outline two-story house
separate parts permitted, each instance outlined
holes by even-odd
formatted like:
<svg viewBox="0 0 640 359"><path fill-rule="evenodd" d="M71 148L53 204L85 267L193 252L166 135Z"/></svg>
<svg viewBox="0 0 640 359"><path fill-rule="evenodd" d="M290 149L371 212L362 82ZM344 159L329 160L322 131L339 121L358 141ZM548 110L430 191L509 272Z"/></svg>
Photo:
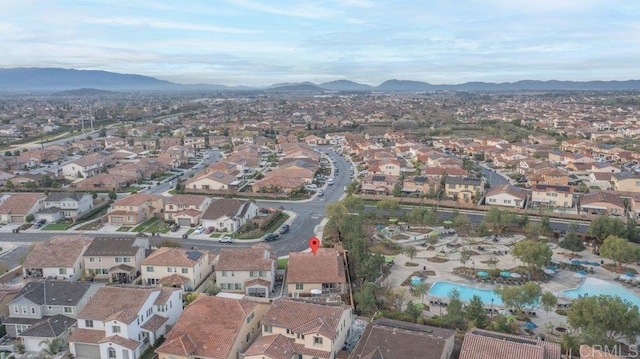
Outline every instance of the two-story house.
<svg viewBox="0 0 640 359"><path fill-rule="evenodd" d="M488 205L493 205L517 208L524 208L528 194L528 190L507 183L502 185L496 186L489 189L485 197L485 203Z"/></svg>
<svg viewBox="0 0 640 359"><path fill-rule="evenodd" d="M468 177L447 177L445 179L445 196L454 200L465 202L471 202L479 199L479 195L483 194L484 188L484 184L482 178Z"/></svg>
<svg viewBox="0 0 640 359"><path fill-rule="evenodd" d="M573 208L574 203L573 198L574 188L569 186L545 185L533 185L531 191L531 203L533 208L561 208L568 209Z"/></svg>
<svg viewBox="0 0 640 359"><path fill-rule="evenodd" d="M5 224L14 223L21 224L26 222L25 218L30 214L35 214L43 208L46 195L38 193L18 193L10 196L0 203L0 223Z"/></svg>
<svg viewBox="0 0 640 359"><path fill-rule="evenodd" d="M109 224L130 225L135 225L152 217L157 213L160 213L164 205L163 201L164 197L160 195L137 193L116 201L111 204L110 210L107 214Z"/></svg>
<svg viewBox="0 0 640 359"><path fill-rule="evenodd" d="M62 171L63 175L66 179L73 180L91 177L101 173L102 169L109 165L111 163L111 159L103 154L97 153L74 160L62 166Z"/></svg>
<svg viewBox="0 0 640 359"><path fill-rule="evenodd" d="M61 192L52 192L44 200L44 209L34 214L36 220L44 220L48 222L56 222L65 219L74 219L93 208L93 198L90 193L70 192L71 193Z"/></svg>
<svg viewBox="0 0 640 359"><path fill-rule="evenodd" d="M424 195L431 193L436 193L439 183L438 181L425 176L407 176L402 182L402 192L407 194Z"/></svg>
<svg viewBox="0 0 640 359"><path fill-rule="evenodd" d="M26 284L8 305L10 315L4 322L8 337L13 338L21 338L26 350L30 352L39 352L42 347L40 343L45 340L50 340L58 338L66 339L76 324L76 316L84 307L87 302L103 284L83 282L35 281Z"/></svg>
<svg viewBox="0 0 640 359"><path fill-rule="evenodd" d="M399 177L395 176L385 175L379 175L376 174L372 175L368 175L362 179L362 184L361 188L363 193L367 194L382 195L388 195L393 193L394 186L398 183Z"/></svg>
<svg viewBox="0 0 640 359"><path fill-rule="evenodd" d="M100 237L94 239L83 255L83 261L86 273L89 277L100 280L107 280L114 283L129 283L140 275L141 264L145 257L145 253L149 248L149 243L147 238L132 237Z"/></svg>
<svg viewBox="0 0 640 359"><path fill-rule="evenodd" d="M334 359L351 333L352 321L354 317L353 310L350 306L334 305L318 302L307 302L288 299L275 299L262 321L262 335L244 352L243 359L271 359L282 358L277 353L285 352L289 358L321 358Z"/></svg>
<svg viewBox="0 0 640 359"><path fill-rule="evenodd" d="M200 221L205 228L212 227L215 231L224 232L234 232L249 220L255 218L258 214L258 206L253 202L245 200L232 198L222 198L211 203L201 216Z"/></svg>
<svg viewBox="0 0 640 359"><path fill-rule="evenodd" d="M640 175L633 172L626 172L613 173L611 179L613 183L613 190L621 192L627 192L640 193Z"/></svg>
<svg viewBox="0 0 640 359"><path fill-rule="evenodd" d="M200 218L209 206L212 200L211 197L198 195L191 195L177 194L165 199L164 204L164 216L165 220L173 220L181 226L199 225Z"/></svg>
<svg viewBox="0 0 640 359"><path fill-rule="evenodd" d="M154 345L158 339L166 334L169 328L175 324L183 310L181 290L174 288L154 288L135 286L106 286L100 288L77 316L77 328L68 339L70 352L76 358L107 359L131 359L140 358L142 353L148 348Z"/></svg>
<svg viewBox="0 0 640 359"><path fill-rule="evenodd" d="M166 336L165 341L155 351L159 359L194 359L198 358L207 359L238 359L240 353L246 350L260 333L261 322L270 305L266 302L244 299L227 298L218 296L200 296L186 307L177 323Z"/></svg>
<svg viewBox="0 0 640 359"><path fill-rule="evenodd" d="M290 252L287 270L287 293L291 296L295 297L302 296L315 296L337 294L345 294L348 288L346 279L344 258L342 253L334 248L319 248L315 254L310 252Z"/></svg>
<svg viewBox="0 0 640 359"><path fill-rule="evenodd" d="M196 289L212 273L215 255L206 251L200 250L179 248L161 247L152 253L142 261L142 282L148 285L159 285L176 287L186 291Z"/></svg>
<svg viewBox="0 0 640 359"><path fill-rule="evenodd" d="M93 239L91 237L72 235L58 235L44 242L37 243L29 253L22 265L23 277L61 279L74 281L79 279L84 271L83 255Z"/></svg>
<svg viewBox="0 0 640 359"><path fill-rule="evenodd" d="M623 216L625 213L625 205L623 200L619 195L612 193L601 191L597 191L582 195L580 199L580 208L579 212L583 214L604 215Z"/></svg>
<svg viewBox="0 0 640 359"><path fill-rule="evenodd" d="M276 267L276 258L270 254L270 246L262 243L260 243L248 248L222 248L218 256L218 261L216 267L216 282L223 292L228 292L243 293L248 296L269 297L274 288Z"/></svg>

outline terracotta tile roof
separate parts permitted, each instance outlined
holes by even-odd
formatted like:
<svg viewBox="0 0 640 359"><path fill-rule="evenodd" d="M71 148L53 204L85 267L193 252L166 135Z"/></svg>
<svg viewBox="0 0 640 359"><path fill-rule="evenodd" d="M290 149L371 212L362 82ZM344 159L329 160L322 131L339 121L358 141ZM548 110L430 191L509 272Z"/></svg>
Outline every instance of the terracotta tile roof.
<svg viewBox="0 0 640 359"><path fill-rule="evenodd" d="M164 199L163 195L157 195L141 193L136 194L130 195L122 199L115 201L112 205L112 207L121 206L137 206L146 202L150 202Z"/></svg>
<svg viewBox="0 0 640 359"><path fill-rule="evenodd" d="M95 238L84 253L83 257L98 256L135 256L140 249L140 246L134 246L137 239L134 237L128 236L130 237L112 238L114 237Z"/></svg>
<svg viewBox="0 0 640 359"><path fill-rule="evenodd" d="M142 265L157 266L193 267L205 256L209 253L199 250L189 250L181 248L162 247L151 253L148 257L143 260Z"/></svg>
<svg viewBox="0 0 640 359"><path fill-rule="evenodd" d="M161 326L169 319L155 314L150 318L142 325L141 324L141 328L149 331L154 332L161 327Z"/></svg>
<svg viewBox="0 0 640 359"><path fill-rule="evenodd" d="M290 252L287 271L287 281L293 283L346 283L345 268L343 258L335 248L319 248L315 256L312 252Z"/></svg>
<svg viewBox="0 0 640 359"><path fill-rule="evenodd" d="M201 296L185 308L177 323L166 336L165 342L157 349L156 353L181 356L193 355L198 357L217 358L228 358L232 348L237 339L239 331L246 322L247 316L259 305L269 305L242 299L233 299L229 298Z"/></svg>
<svg viewBox="0 0 640 359"><path fill-rule="evenodd" d="M314 357L323 358L330 358L331 356L331 352L322 350L305 347L303 344L300 344L294 343L293 346L296 353Z"/></svg>
<svg viewBox="0 0 640 359"><path fill-rule="evenodd" d="M159 296L155 299L154 305L159 305L166 304L173 292L180 291L180 289L178 288L162 287L161 289L160 287L160 292Z"/></svg>
<svg viewBox="0 0 640 359"><path fill-rule="evenodd" d="M222 248L218 256L218 263L216 267L216 271L243 271L262 270L269 271L271 270L275 260L271 255L268 247L264 245L255 245L249 248Z"/></svg>
<svg viewBox="0 0 640 359"><path fill-rule="evenodd" d="M80 328L75 330L68 339L69 342L80 343L86 343L97 344L103 339L105 335L105 331L101 330L84 329Z"/></svg>
<svg viewBox="0 0 640 359"><path fill-rule="evenodd" d="M56 236L47 241L35 245L23 263L23 267L28 268L69 268L74 266L75 262L85 249L85 246L91 243L92 238L83 236L71 235Z"/></svg>
<svg viewBox="0 0 640 359"><path fill-rule="evenodd" d="M505 184L491 187L489 191L487 192L486 197L494 196L505 193L510 195L516 198L523 200L527 197L528 192L524 189L510 184Z"/></svg>
<svg viewBox="0 0 640 359"><path fill-rule="evenodd" d="M177 194L165 199L165 204L184 205L194 205L199 206L208 199L206 198L208 197L201 195Z"/></svg>
<svg viewBox="0 0 640 359"><path fill-rule="evenodd" d="M195 218L201 215L202 213L201 211L194 209L187 209L182 211L174 213L174 217L180 217L184 216L188 217Z"/></svg>
<svg viewBox="0 0 640 359"><path fill-rule="evenodd" d="M266 287L270 287L271 285L271 283L267 280L260 278L251 278L253 279L249 279L244 282L244 286L247 287L255 285L260 285Z"/></svg>
<svg viewBox="0 0 640 359"><path fill-rule="evenodd" d="M624 207L624 202L619 196L615 194L602 191L592 192L584 195L581 200L581 205L592 204L590 203L604 202L616 206L620 207Z"/></svg>
<svg viewBox="0 0 640 359"><path fill-rule="evenodd" d="M446 329L382 318L370 323L366 328L356 346L352 352L349 358L375 358L378 352L384 353L384 358L420 359L429 356L436 358L442 358L445 350L448 339L452 341L456 331ZM447 358L450 356L443 356Z"/></svg>
<svg viewBox="0 0 640 359"><path fill-rule="evenodd" d="M560 359L561 355L561 348L559 344L546 341L541 341L529 338L477 329L474 329L466 333L462 346L459 359L484 359L488 358L497 359Z"/></svg>
<svg viewBox="0 0 640 359"><path fill-rule="evenodd" d="M235 218L240 212L243 206L247 206L249 201L230 198L223 198L215 201L211 203L202 215L201 219L208 219L213 220L218 219L224 216L231 218Z"/></svg>
<svg viewBox="0 0 640 359"><path fill-rule="evenodd" d="M44 194L36 193L18 193L20 194L15 194L4 200L0 205L0 214L27 215L29 211L37 201L46 197Z"/></svg>
<svg viewBox="0 0 640 359"><path fill-rule="evenodd" d="M109 337L105 337L101 339L99 343L113 343L120 346L133 350L140 344L139 342L134 340L125 338L117 335L116 335Z"/></svg>
<svg viewBox="0 0 640 359"><path fill-rule="evenodd" d="M277 335L272 335L262 336L256 339L256 340L244 353L245 356L262 355L266 356L271 359L291 359L294 353L294 346L293 348L294 339L285 337L285 336L279 334Z"/></svg>
<svg viewBox="0 0 640 359"><path fill-rule="evenodd" d="M163 285L165 284L178 285L182 285L188 282L190 279L186 277L182 276L178 274L171 274L173 275L166 276L160 279L159 278L159 283Z"/></svg>
<svg viewBox="0 0 640 359"><path fill-rule="evenodd" d="M278 299L273 302L271 307L263 319L263 324L281 328L289 329L296 333L306 334L317 333L332 339L336 337L337 332L342 314L346 310L351 310L350 306L335 305L298 301L291 299Z"/></svg>
<svg viewBox="0 0 640 359"><path fill-rule="evenodd" d="M92 320L104 321L113 320L128 324L135 320L138 313L148 298L154 293L158 293L161 288L112 286L106 286L99 289L78 315L78 318Z"/></svg>

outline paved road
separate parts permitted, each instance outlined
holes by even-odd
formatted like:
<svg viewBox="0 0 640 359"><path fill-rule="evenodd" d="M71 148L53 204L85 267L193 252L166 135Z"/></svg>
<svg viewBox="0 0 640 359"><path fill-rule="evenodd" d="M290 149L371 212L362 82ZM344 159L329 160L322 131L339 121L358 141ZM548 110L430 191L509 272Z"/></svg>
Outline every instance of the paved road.
<svg viewBox="0 0 640 359"><path fill-rule="evenodd" d="M219 150L215 150L207 150L206 153L209 153L210 157L209 159L205 159L203 164L200 168L196 169L189 169L184 171L180 177L183 181L188 179L191 174L195 175L202 171L206 167L212 164L221 160L222 156L222 152ZM145 193L156 194L161 194L175 187L176 183L176 180L171 180L160 183L159 185L145 190Z"/></svg>
<svg viewBox="0 0 640 359"><path fill-rule="evenodd" d="M502 174L495 172L491 169L481 165L480 168L484 177L485 177L491 187L495 187L504 184L508 183L508 179L503 176Z"/></svg>

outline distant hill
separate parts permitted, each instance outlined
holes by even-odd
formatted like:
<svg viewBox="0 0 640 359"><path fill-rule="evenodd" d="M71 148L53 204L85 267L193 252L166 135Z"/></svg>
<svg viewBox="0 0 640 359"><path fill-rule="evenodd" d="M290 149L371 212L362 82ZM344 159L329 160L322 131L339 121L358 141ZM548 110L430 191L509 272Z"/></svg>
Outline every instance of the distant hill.
<svg viewBox="0 0 640 359"><path fill-rule="evenodd" d="M285 92L324 92L324 89L312 83L306 82L305 83L291 84L279 84L265 89L266 92L276 92L280 93Z"/></svg>
<svg viewBox="0 0 640 359"><path fill-rule="evenodd" d="M324 89L334 91L369 91L373 90L373 87L365 84L362 84L347 80L337 80L335 81L327 82L319 84L318 86Z"/></svg>
<svg viewBox="0 0 640 359"><path fill-rule="evenodd" d="M375 86L375 90L380 91L405 92L413 92L434 91L438 89L438 87L425 82L404 80L400 80L392 79L384 82L376 87Z"/></svg>
<svg viewBox="0 0 640 359"><path fill-rule="evenodd" d="M470 82L454 85L434 85L426 82L402 80L388 80L376 87L375 91L392 92L418 92L441 91L526 91L524 90L539 91L568 90L576 91L595 90L617 91L630 90L640 90L640 80L614 81L590 81L584 82L551 80L549 81L525 80L515 82L499 83L477 82Z"/></svg>
<svg viewBox="0 0 640 359"><path fill-rule="evenodd" d="M55 96L97 96L115 94L118 92L88 88L80 88L82 89L67 90L53 93L52 95Z"/></svg>

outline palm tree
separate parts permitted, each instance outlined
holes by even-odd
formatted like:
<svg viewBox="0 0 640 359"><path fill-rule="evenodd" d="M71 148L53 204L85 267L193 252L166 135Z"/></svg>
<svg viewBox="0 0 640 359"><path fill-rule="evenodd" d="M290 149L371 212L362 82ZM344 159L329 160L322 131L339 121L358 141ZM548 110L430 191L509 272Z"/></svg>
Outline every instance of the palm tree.
<svg viewBox="0 0 640 359"><path fill-rule="evenodd" d="M52 359L55 355L59 353L63 345L63 339L59 338L44 340L39 343L40 345L44 345L40 352L41 356L45 359Z"/></svg>

